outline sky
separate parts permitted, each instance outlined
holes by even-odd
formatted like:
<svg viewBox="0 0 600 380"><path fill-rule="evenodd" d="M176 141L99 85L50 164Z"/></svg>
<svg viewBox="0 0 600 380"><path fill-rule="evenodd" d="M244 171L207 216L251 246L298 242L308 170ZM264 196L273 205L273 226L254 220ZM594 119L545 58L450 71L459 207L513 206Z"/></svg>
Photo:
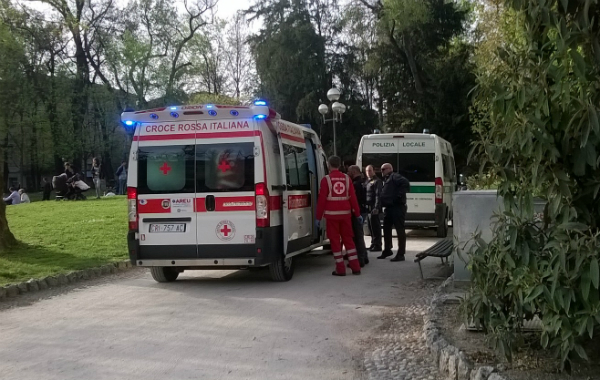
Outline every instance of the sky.
<svg viewBox="0 0 600 380"><path fill-rule="evenodd" d="M249 0L219 0L217 6L217 15L221 18L228 18L234 14L237 10L246 9L250 7L255 1Z"/></svg>

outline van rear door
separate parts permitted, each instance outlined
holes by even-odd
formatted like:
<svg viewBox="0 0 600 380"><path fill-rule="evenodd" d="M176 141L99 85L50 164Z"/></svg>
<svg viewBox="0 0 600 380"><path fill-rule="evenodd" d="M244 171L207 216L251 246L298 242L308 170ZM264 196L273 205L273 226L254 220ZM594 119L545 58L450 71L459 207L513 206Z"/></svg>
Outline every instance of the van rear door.
<svg viewBox="0 0 600 380"><path fill-rule="evenodd" d="M254 147L261 142L255 131L226 132L218 138L205 138L201 132L197 134L195 159L196 165L196 196L198 251L198 258L231 258L252 257L256 255L254 249L256 229L255 196L255 174L257 167L262 168L261 157L255 157L260 151Z"/></svg>
<svg viewBox="0 0 600 380"><path fill-rule="evenodd" d="M145 134L146 126L141 126L137 156L137 177L139 228L140 260L159 259L195 259L197 255L196 243L197 219L194 210L195 186L194 176L195 170L195 134L177 135ZM153 127L150 123L147 127Z"/></svg>
<svg viewBox="0 0 600 380"><path fill-rule="evenodd" d="M407 203L408 209L406 218L407 224L427 225L435 223L435 197L436 159L435 142L434 138L429 135L419 135L415 136L407 135L405 138L399 139L399 146L398 163L396 171L405 177L410 181L410 193L407 194Z"/></svg>

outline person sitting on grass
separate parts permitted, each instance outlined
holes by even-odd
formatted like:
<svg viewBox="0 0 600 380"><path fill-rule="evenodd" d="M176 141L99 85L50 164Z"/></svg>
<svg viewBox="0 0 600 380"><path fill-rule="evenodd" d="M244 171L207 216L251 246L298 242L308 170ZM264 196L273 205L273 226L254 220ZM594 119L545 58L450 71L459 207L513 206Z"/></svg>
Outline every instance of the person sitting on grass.
<svg viewBox="0 0 600 380"><path fill-rule="evenodd" d="M3 198L4 202L8 205L15 205L21 203L21 199L19 194L15 188L11 187L9 188L10 194L7 198Z"/></svg>
<svg viewBox="0 0 600 380"><path fill-rule="evenodd" d="M28 195L25 191L25 189L21 188L18 193L19 193L20 197L20 202L23 203L31 203L30 199Z"/></svg>

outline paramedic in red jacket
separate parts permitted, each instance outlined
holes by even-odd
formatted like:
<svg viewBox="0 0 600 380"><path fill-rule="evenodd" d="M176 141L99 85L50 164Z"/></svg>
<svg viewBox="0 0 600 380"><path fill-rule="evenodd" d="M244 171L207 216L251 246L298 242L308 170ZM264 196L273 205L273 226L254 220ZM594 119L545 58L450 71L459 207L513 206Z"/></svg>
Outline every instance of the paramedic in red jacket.
<svg viewBox="0 0 600 380"><path fill-rule="evenodd" d="M336 269L332 274L338 276L345 276L345 267L342 252L342 242L348 255L349 264L353 274L357 275L361 273L357 253L353 239L353 233L351 217L353 213L359 220L362 219L359 207L351 179L347 175L340 172L341 160L338 156L331 156L328 160L328 165L330 173L321 180L317 209L316 222L317 228L319 228L322 217L326 217L326 228L327 236L330 242L336 264Z"/></svg>

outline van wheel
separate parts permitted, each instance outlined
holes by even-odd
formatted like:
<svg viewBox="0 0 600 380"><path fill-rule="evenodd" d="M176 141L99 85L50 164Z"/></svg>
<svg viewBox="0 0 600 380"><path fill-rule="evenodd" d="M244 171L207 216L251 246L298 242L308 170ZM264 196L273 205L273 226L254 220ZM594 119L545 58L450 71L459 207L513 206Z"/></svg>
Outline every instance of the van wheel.
<svg viewBox="0 0 600 380"><path fill-rule="evenodd" d="M176 280L180 272L174 268L168 267L151 267L151 274L154 280L160 283L168 282L172 282Z"/></svg>
<svg viewBox="0 0 600 380"><path fill-rule="evenodd" d="M447 214L442 225L439 225L437 228L437 237L442 238L446 238L448 233L448 216Z"/></svg>
<svg viewBox="0 0 600 380"><path fill-rule="evenodd" d="M294 261L292 257L286 258L282 255L274 262L269 265L270 274L273 281L279 282L283 282L288 281L292 278L294 271Z"/></svg>

